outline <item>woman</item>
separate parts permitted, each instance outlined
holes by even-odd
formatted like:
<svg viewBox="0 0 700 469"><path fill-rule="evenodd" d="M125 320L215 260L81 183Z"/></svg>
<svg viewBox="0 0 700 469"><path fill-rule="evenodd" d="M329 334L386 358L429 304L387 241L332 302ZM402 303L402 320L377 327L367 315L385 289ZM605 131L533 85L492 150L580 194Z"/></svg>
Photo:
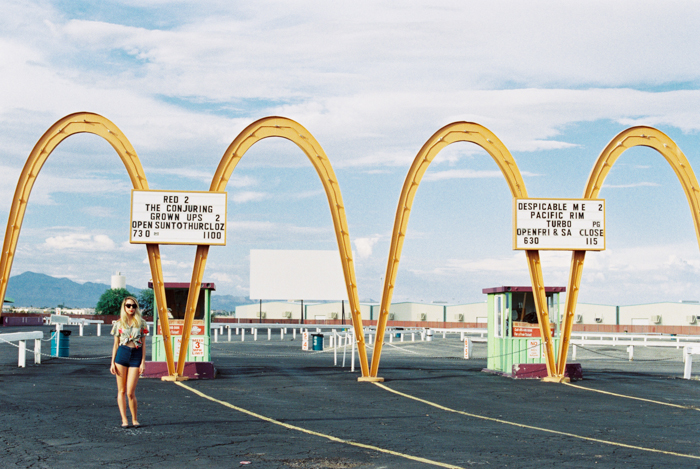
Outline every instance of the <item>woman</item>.
<svg viewBox="0 0 700 469"><path fill-rule="evenodd" d="M131 413L133 426L137 428L140 426L137 416L137 401L135 395L135 389L140 376L143 372L145 367L146 345L145 337L148 333L147 325L141 316L137 301L133 296L128 296L122 301L119 321L114 321L111 333L115 337L110 370L116 377L118 389L118 405L122 421L122 428L129 428L126 410L126 398L127 396Z"/></svg>

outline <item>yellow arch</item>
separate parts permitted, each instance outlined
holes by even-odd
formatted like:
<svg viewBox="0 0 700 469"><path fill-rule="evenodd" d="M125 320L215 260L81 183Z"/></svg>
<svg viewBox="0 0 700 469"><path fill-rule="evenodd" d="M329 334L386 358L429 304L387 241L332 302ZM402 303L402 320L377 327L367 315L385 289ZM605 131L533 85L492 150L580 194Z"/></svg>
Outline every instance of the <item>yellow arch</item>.
<svg viewBox="0 0 700 469"><path fill-rule="evenodd" d="M377 337L371 363L370 377L374 380L382 380L377 375L384 339L384 335L395 284L401 252L407 228L411 208L419 184L425 172L436 155L447 145L457 142L471 142L480 146L490 154L502 172L514 198L527 198L527 193L524 182L514 159L506 147L490 130L476 123L456 122L441 128L425 143L415 158L404 182L396 213L381 302L377 331ZM549 324L549 318L539 255L539 251L533 250L526 253L541 333L545 343L546 362L549 375L551 377L555 369L553 346L549 327L542 327Z"/></svg>
<svg viewBox="0 0 700 469"><path fill-rule="evenodd" d="M251 124L236 137L225 152L215 173L209 191L223 192L238 162L250 147L260 140L272 137L280 137L292 141L306 154L320 178L327 196L336 235L351 310L363 377L368 375L368 364L362 327L362 321L353 259L346 216L339 185L329 160L319 143L305 128L293 120L281 117L266 117ZM208 246L198 246L193 271L192 279L188 297L182 343L188 344L189 336L208 253ZM182 347L178 361L178 375L183 375L186 347Z"/></svg>
<svg viewBox="0 0 700 469"><path fill-rule="evenodd" d="M97 114L82 112L69 115L61 119L48 129L38 141L29 155L18 181L8 219L0 262L0 298L4 298L24 216L32 188L41 169L51 153L61 142L70 136L79 133L91 133L104 138L115 150L123 162L134 188L140 190L147 190L148 186L145 174L134 148L118 128L111 121ZM148 244L147 248L152 277L154 281L154 290L159 306L159 319L164 324L163 333L169 335L166 304L159 248L158 244ZM166 351L169 372L173 374L172 353L169 340L166 340Z"/></svg>
<svg viewBox="0 0 700 469"><path fill-rule="evenodd" d="M645 146L657 150L666 160L676 174L688 200L695 226L696 235L700 246L700 186L688 160L676 144L664 133L652 127L640 126L627 129L618 134L604 149L597 160L588 179L584 193L584 198L589 199L597 198L604 181L616 160L625 150L637 146ZM586 251L573 251L568 284L565 321L558 360L557 375L563 376L568 355L568 349Z"/></svg>

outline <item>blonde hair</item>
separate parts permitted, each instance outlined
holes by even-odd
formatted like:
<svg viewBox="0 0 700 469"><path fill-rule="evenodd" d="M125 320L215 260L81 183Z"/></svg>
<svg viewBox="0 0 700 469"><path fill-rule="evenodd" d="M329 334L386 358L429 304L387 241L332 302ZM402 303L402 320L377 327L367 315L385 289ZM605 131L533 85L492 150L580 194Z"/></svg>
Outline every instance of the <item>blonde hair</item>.
<svg viewBox="0 0 700 469"><path fill-rule="evenodd" d="M139 305L137 299L132 296L128 296L123 299L121 304L120 313L120 321L123 326L132 325L140 326L142 322L142 318ZM130 299L136 304L135 312L133 318L133 323L130 319L126 311L125 306L126 301Z"/></svg>

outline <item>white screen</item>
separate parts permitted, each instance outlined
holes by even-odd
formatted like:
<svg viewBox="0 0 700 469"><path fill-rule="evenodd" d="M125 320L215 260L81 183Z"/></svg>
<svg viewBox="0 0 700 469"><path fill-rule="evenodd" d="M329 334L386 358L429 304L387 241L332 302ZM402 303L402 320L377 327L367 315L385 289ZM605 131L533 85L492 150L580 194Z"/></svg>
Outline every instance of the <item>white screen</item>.
<svg viewBox="0 0 700 469"><path fill-rule="evenodd" d="M345 286L345 281L338 251L306 250L250 250L250 298L258 300L322 300L333 301L348 300L347 290Z"/></svg>

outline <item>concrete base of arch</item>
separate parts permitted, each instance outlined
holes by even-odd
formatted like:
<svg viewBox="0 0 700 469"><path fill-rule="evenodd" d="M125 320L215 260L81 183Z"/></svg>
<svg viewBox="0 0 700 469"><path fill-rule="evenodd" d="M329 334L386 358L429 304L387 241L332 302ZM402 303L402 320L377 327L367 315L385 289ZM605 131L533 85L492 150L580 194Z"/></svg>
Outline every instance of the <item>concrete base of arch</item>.
<svg viewBox="0 0 700 469"><path fill-rule="evenodd" d="M384 378L380 377L358 377L358 382L369 382L373 383L376 382L384 382Z"/></svg>
<svg viewBox="0 0 700 469"><path fill-rule="evenodd" d="M172 382L177 381L185 381L189 380L189 377L185 376L180 376L176 374L174 375L162 376L160 381L168 381Z"/></svg>
<svg viewBox="0 0 700 469"><path fill-rule="evenodd" d="M541 379L542 382L561 383L568 383L572 380L571 379L567 377L553 376L551 377L546 377Z"/></svg>

